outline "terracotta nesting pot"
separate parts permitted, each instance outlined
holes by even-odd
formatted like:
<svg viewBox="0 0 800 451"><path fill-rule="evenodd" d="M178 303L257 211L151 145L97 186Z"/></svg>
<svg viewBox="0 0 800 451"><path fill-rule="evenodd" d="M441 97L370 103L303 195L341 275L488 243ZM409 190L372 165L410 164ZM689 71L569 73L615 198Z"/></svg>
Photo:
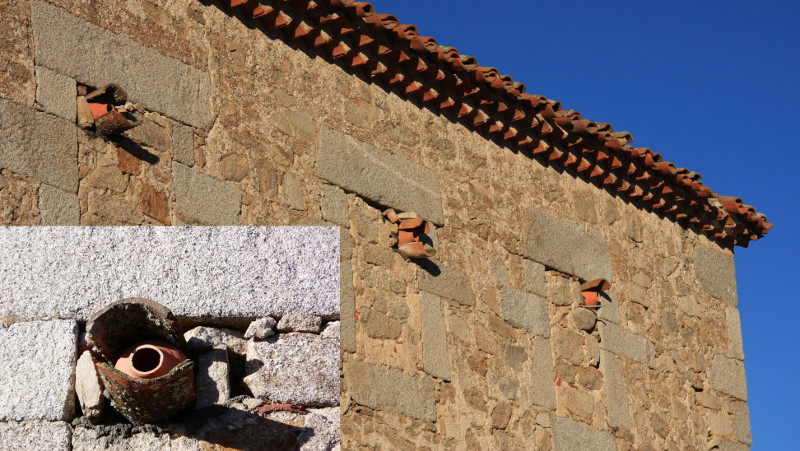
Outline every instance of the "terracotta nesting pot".
<svg viewBox="0 0 800 451"><path fill-rule="evenodd" d="M168 373L187 358L178 348L167 343L154 340L150 340L137 343L125 350L115 364L116 369L132 377L146 379L156 378L164 375Z"/></svg>
<svg viewBox="0 0 800 451"><path fill-rule="evenodd" d="M582 294L584 298L584 304L587 305L598 305L599 301L598 296L599 293L596 291L584 291L580 294Z"/></svg>

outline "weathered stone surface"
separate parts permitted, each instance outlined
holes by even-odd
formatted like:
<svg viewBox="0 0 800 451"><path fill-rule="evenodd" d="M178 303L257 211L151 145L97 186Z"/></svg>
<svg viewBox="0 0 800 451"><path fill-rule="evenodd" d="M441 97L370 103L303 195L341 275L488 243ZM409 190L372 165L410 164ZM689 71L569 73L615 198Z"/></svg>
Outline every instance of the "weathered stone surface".
<svg viewBox="0 0 800 451"><path fill-rule="evenodd" d="M536 209L533 213L533 220L529 228L525 256L531 259L569 274L577 276L585 280L591 280L602 277L611 282L612 278L612 272L608 248L605 238L598 230L591 229L587 230L586 226L572 221L559 219L552 215Z"/></svg>
<svg viewBox="0 0 800 451"><path fill-rule="evenodd" d="M737 440L742 443L749 445L753 444L752 443L751 429L749 415L749 409L747 403L743 402L732 402L731 407L732 407L733 421Z"/></svg>
<svg viewBox="0 0 800 451"><path fill-rule="evenodd" d="M294 210L304 210L307 208L302 184L299 179L290 173L286 173L283 177L283 191L290 208Z"/></svg>
<svg viewBox="0 0 800 451"><path fill-rule="evenodd" d="M612 323L601 324L599 328L601 339L601 348L616 354L627 357L637 362L644 363L647 361L647 354L646 339L641 336Z"/></svg>
<svg viewBox="0 0 800 451"><path fill-rule="evenodd" d="M340 320L341 322L341 348L346 351L351 352L355 352L356 346L355 315L355 303L353 279L353 271L351 262L348 260L341 262L341 282L340 286L341 312Z"/></svg>
<svg viewBox="0 0 800 451"><path fill-rule="evenodd" d="M420 304L422 320L422 343L424 367L425 371L434 376L449 381L450 379L450 368L447 349L447 339L443 315L441 308L441 301L439 297L422 291Z"/></svg>
<svg viewBox="0 0 800 451"><path fill-rule="evenodd" d="M80 224L80 207L77 195L67 193L57 188L54 188L46 184L41 184L39 191L39 209L42 222L41 225L68 225L75 226Z"/></svg>
<svg viewBox="0 0 800 451"><path fill-rule="evenodd" d="M78 188L77 137L77 129L72 123L49 114L30 109L0 98L0 167L19 173L28 175L70 193L76 193Z"/></svg>
<svg viewBox="0 0 800 451"><path fill-rule="evenodd" d="M247 341L242 333L238 331L224 328L217 328L202 326L198 326L184 333L184 337L190 350L196 353L204 353L222 344L226 345L231 351L242 355L246 354Z"/></svg>
<svg viewBox="0 0 800 451"><path fill-rule="evenodd" d="M684 313L688 315L693 316L698 318L702 316L702 308L696 300L693 295L689 295L685 296L678 297L678 305Z"/></svg>
<svg viewBox="0 0 800 451"><path fill-rule="evenodd" d="M440 273L436 275L431 274L427 271L420 268L418 271L419 277L419 285L421 291L426 291L457 302L462 305L471 306L475 304L475 300L470 281L467 275L461 271L453 268L439 266Z"/></svg>
<svg viewBox="0 0 800 451"><path fill-rule="evenodd" d="M603 375L609 427L631 428L631 421L628 409L629 403L623 377L623 362L613 354L604 350L601 354L600 365L600 370Z"/></svg>
<svg viewBox="0 0 800 451"><path fill-rule="evenodd" d="M173 160L178 162L186 166L190 167L194 165L194 131L191 127L177 123L172 123L173 156Z"/></svg>
<svg viewBox="0 0 800 451"><path fill-rule="evenodd" d="M21 422L0 422L0 449L7 451L68 451L72 449L71 444L72 430L67 422L51 422L34 420Z"/></svg>
<svg viewBox="0 0 800 451"><path fill-rule="evenodd" d="M126 37L115 34L42 1L31 1L31 17L37 63L93 86L99 87L111 82L117 83L126 90L130 101L141 104L150 111L157 111L186 123L199 127L206 127L210 125L212 117L210 102L211 86L208 74L142 45ZM85 43L91 43L96 51L85 52Z"/></svg>
<svg viewBox="0 0 800 451"><path fill-rule="evenodd" d="M139 142L143 145L154 149L160 152L167 152L171 147L171 135L167 129L159 123L154 120L150 117L146 117L139 125L125 132L127 136Z"/></svg>
<svg viewBox="0 0 800 451"><path fill-rule="evenodd" d="M276 322L272 317L262 317L250 323L244 335L245 338L250 338L265 339L275 334L274 329Z"/></svg>
<svg viewBox="0 0 800 451"><path fill-rule="evenodd" d="M578 302L582 303L583 298L580 292L580 283L576 280L551 273L547 273L546 277L547 283L547 301L555 305L562 306L569 306Z"/></svg>
<svg viewBox="0 0 800 451"><path fill-rule="evenodd" d="M582 451L586 450L601 451L615 451L616 447L614 438L610 433L596 429L586 424L579 422L559 417L555 417L555 421L553 427L553 449L561 451Z"/></svg>
<svg viewBox="0 0 800 451"><path fill-rule="evenodd" d="M147 429L127 434L115 434L103 433L103 429L94 429L83 427L77 427L72 434L72 451L101 451L111 449L119 451L162 450L197 451L215 446L210 443L177 434L173 437L168 433L157 433Z"/></svg>
<svg viewBox="0 0 800 451"><path fill-rule="evenodd" d="M100 379L89 351L87 350L82 353L77 363L75 373L75 388L77 397L83 414L91 423L96 424L101 420L104 412L105 403L105 399Z"/></svg>
<svg viewBox="0 0 800 451"><path fill-rule="evenodd" d="M546 281L545 274L546 274L544 265L540 263L527 259L523 259L523 267L525 279L525 289L530 292L543 296L547 295Z"/></svg>
<svg viewBox="0 0 800 451"><path fill-rule="evenodd" d="M9 315L31 318L62 316L84 319L113 301L128 297L133 293L158 301L179 316L202 317L255 317L301 313L330 318L339 316L339 227L185 227L177 228L149 227L134 228L118 227L68 228L52 227L0 228L0 300L0 316Z"/></svg>
<svg viewBox="0 0 800 451"><path fill-rule="evenodd" d="M277 326L278 331L283 332L296 332L319 333L321 330L322 319L318 316L290 313L283 316L278 323Z"/></svg>
<svg viewBox="0 0 800 451"><path fill-rule="evenodd" d="M537 337L533 341L533 351L532 362L533 362L531 387L530 388L531 402L536 405L548 408L556 408L556 402L553 357L549 340Z"/></svg>
<svg viewBox="0 0 800 451"><path fill-rule="evenodd" d="M7 328L0 328L0 417L1 421L40 419L55 421L72 419L74 404L74 374L75 370L78 328L77 323L71 320L16 322Z"/></svg>
<svg viewBox="0 0 800 451"><path fill-rule="evenodd" d="M720 451L750 451L750 446L746 445L740 443L732 442L726 440L720 442L717 449Z"/></svg>
<svg viewBox="0 0 800 451"><path fill-rule="evenodd" d="M244 380L254 396L264 398L274 402L324 406L339 405L339 343L315 334L291 333L278 335L277 339L261 342L248 341L247 358L247 375Z"/></svg>
<svg viewBox="0 0 800 451"><path fill-rule="evenodd" d="M736 307L726 307L726 323L729 341L730 341L730 355L735 358L740 360L744 360L743 344L739 311Z"/></svg>
<svg viewBox="0 0 800 451"><path fill-rule="evenodd" d="M320 334L321 337L335 340L336 341L340 341L341 329L340 321L330 321L324 328Z"/></svg>
<svg viewBox="0 0 800 451"><path fill-rule="evenodd" d="M71 122L75 122L76 108L76 84L75 80L56 73L44 67L37 66L35 71L36 77L36 102L43 107L46 112L56 115Z"/></svg>
<svg viewBox="0 0 800 451"><path fill-rule="evenodd" d="M619 297L613 292L607 291L600 294L599 299L601 307L598 311L598 318L603 321L613 322L611 323L619 324L620 320L619 307Z"/></svg>
<svg viewBox="0 0 800 451"><path fill-rule="evenodd" d="M291 136L295 136L305 141L316 142L316 128L313 120L301 111L293 110L289 110L279 113L271 118L271 122L281 131Z"/></svg>
<svg viewBox="0 0 800 451"><path fill-rule="evenodd" d="M714 356L711 364L710 373L710 380L713 387L719 391L730 395L743 401L747 401L747 389L744 364L740 361L734 359L730 359L718 354Z"/></svg>
<svg viewBox="0 0 800 451"><path fill-rule="evenodd" d="M348 191L352 191L381 205L394 208L401 211L412 211L437 225L442 225L444 221L441 202L438 177L435 171L411 162L404 157L356 140L340 132L323 127L320 136L318 166L319 176Z"/></svg>
<svg viewBox="0 0 800 451"><path fill-rule="evenodd" d="M524 329L534 334L548 337L550 333L547 301L538 295L526 293L512 288L508 286L503 286L501 290L501 304L505 321L515 327Z"/></svg>
<svg viewBox="0 0 800 451"><path fill-rule="evenodd" d="M426 377L421 379L415 376L357 361L351 361L345 365L344 371L346 383L354 402L374 409L396 411L417 418L432 421L436 421L435 388L433 380ZM376 387L386 387L376 391Z"/></svg>
<svg viewBox="0 0 800 451"><path fill-rule="evenodd" d="M235 225L241 223L241 206L242 194L240 189L231 183L222 181L198 172L179 163L173 162L173 174L175 189L175 208L176 212L210 225Z"/></svg>
<svg viewBox="0 0 800 451"><path fill-rule="evenodd" d="M584 308L574 308L570 313L570 317L575 327L582 330L589 331L589 332L593 330L595 325L597 322L597 316L594 311Z"/></svg>
<svg viewBox="0 0 800 451"><path fill-rule="evenodd" d="M724 300L731 303L735 306L738 301L735 273L735 266L733 257L726 255L719 251L702 245L696 245L694 251L694 271L704 290L712 296L716 298Z"/></svg>
<svg viewBox="0 0 800 451"><path fill-rule="evenodd" d="M230 373L228 355L228 349L226 345L222 344L216 346L210 351L198 355L197 360L197 371L195 381L195 405L196 409L227 402L231 395Z"/></svg>
<svg viewBox="0 0 800 451"><path fill-rule="evenodd" d="M320 200L320 205L323 219L346 227L350 226L348 201L346 194L340 188L330 185L322 184L323 195Z"/></svg>
<svg viewBox="0 0 800 451"><path fill-rule="evenodd" d="M298 437L298 443L302 443L299 451L338 450L341 442L340 411L339 407L327 407L329 408L309 409L309 414L305 415L303 426L306 428Z"/></svg>

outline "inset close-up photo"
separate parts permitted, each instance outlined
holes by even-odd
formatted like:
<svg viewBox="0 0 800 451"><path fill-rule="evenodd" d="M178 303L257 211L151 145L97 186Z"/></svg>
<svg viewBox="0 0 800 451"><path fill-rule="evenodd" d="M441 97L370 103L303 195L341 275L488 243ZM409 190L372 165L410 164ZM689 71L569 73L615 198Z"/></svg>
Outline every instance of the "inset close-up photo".
<svg viewBox="0 0 800 451"><path fill-rule="evenodd" d="M274 449L325 450L339 447L339 233L336 227L178 227L174 228L92 227L0 227L0 298L0 320L0 449L61 449L84 450L117 449Z"/></svg>

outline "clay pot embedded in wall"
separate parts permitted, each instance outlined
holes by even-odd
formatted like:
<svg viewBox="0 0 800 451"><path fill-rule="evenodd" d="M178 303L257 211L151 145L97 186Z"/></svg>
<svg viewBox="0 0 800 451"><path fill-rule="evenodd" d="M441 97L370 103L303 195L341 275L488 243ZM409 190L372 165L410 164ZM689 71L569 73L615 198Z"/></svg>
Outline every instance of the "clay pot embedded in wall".
<svg viewBox="0 0 800 451"><path fill-rule="evenodd" d="M168 373L187 358L178 348L167 343L155 340L148 340L134 345L125 350L115 364L116 369L132 377L150 379L159 377Z"/></svg>
<svg viewBox="0 0 800 451"><path fill-rule="evenodd" d="M599 304L599 292L610 289L611 285L608 281L602 278L599 278L585 283L580 286L580 287L584 300L584 304L588 306L595 306Z"/></svg>
<svg viewBox="0 0 800 451"><path fill-rule="evenodd" d="M95 120L96 132L100 135L105 135L105 136L119 133L132 128L140 124L141 121L131 121L118 111L113 108L110 111Z"/></svg>
<svg viewBox="0 0 800 451"><path fill-rule="evenodd" d="M582 291L581 293L584 299L584 304L589 306L598 305L599 301L599 292L595 291Z"/></svg>

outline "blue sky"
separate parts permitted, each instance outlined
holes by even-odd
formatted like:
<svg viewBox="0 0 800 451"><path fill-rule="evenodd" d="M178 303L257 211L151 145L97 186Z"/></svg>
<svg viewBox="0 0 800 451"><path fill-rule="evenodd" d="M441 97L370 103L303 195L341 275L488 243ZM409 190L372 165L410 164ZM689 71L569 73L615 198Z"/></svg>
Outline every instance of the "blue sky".
<svg viewBox="0 0 800 451"><path fill-rule="evenodd" d="M402 23L416 24L422 35L433 36L440 45L454 46L463 54L474 55L482 66L493 66L527 85L527 92L561 101L564 108L579 110L586 119L611 123L617 131L629 131L635 139L634 145L651 148L669 161L701 173L705 184L718 194L739 196L777 225L765 238L735 252L754 450L789 449L795 440L796 408L800 403L798 384L790 378L800 372L800 355L795 340L800 312L785 304L791 300L800 269L800 183L794 155L798 152L800 124L800 4L797 0L708 2L462 1L373 1L376 12L396 14Z"/></svg>

